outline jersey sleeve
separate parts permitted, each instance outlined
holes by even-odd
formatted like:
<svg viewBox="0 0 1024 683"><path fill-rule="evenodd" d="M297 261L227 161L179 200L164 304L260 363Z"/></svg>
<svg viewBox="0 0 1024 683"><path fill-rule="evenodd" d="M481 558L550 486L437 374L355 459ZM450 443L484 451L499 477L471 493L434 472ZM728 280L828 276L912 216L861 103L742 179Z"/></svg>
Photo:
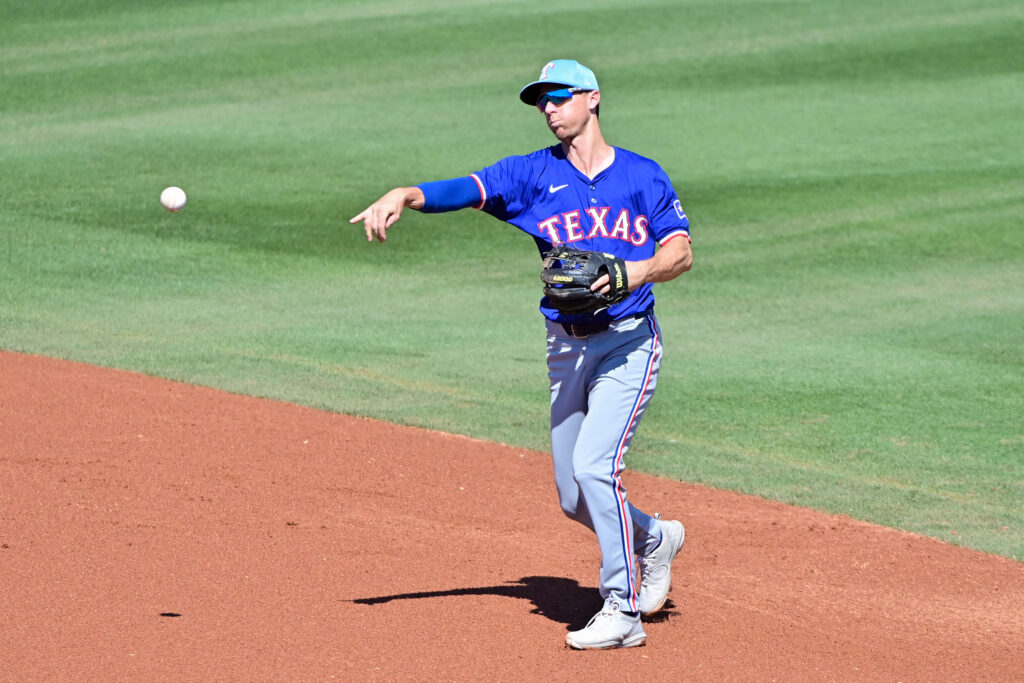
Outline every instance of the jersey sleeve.
<svg viewBox="0 0 1024 683"><path fill-rule="evenodd" d="M675 237L684 236L689 239L689 221L668 176L660 167L657 166L650 186L652 194L650 198L651 213L650 220L653 235L656 241L662 245Z"/></svg>
<svg viewBox="0 0 1024 683"><path fill-rule="evenodd" d="M502 221L510 221L514 219L528 207L525 195L528 189L524 179L530 177L530 165L528 160L521 156L509 156L471 175L479 184L484 200L479 208Z"/></svg>

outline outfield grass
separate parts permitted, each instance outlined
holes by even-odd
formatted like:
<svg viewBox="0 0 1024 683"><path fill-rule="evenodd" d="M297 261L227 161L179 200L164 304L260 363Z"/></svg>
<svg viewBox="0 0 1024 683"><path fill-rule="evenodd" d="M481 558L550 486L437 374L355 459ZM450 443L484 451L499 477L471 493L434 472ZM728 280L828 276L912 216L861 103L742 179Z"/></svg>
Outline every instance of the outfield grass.
<svg viewBox="0 0 1024 683"><path fill-rule="evenodd" d="M1024 191L1024 125L1024 7L1014 2L642 2L397 2L14 2L0 1L0 347L74 359L546 450L547 396L535 246L525 236L479 212L406 217L386 246L370 245L346 220L390 186L458 175L552 142L537 113L518 103L517 92L550 57L576 57L596 69L604 91L602 126L610 141L658 159L673 178L693 223L695 270L657 290L667 355L658 390L629 458L636 468L834 511L1020 559L1024 556ZM162 187L184 186L191 200L180 214L167 214L156 203Z"/></svg>

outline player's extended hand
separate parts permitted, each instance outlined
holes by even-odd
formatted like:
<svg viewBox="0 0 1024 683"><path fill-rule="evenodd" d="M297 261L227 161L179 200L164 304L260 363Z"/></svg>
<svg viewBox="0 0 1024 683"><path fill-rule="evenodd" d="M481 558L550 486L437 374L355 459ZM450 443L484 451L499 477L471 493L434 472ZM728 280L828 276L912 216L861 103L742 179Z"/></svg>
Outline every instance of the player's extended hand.
<svg viewBox="0 0 1024 683"><path fill-rule="evenodd" d="M381 244L386 241L386 232L401 216L403 209L407 206L414 208L422 207L424 200L422 192L417 188L395 188L384 195L359 214L350 219L350 225L363 221L367 240L372 242L375 236Z"/></svg>

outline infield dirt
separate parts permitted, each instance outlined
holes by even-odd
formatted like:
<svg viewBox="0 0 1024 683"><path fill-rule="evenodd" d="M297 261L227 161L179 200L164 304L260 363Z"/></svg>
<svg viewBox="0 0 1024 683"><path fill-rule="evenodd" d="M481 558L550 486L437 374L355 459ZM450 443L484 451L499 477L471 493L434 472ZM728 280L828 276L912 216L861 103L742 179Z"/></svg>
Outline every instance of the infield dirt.
<svg viewBox="0 0 1024 683"><path fill-rule="evenodd" d="M4 623L0 630L0 676L5 680L623 680L939 681L1020 681L1024 659L1024 564L911 534L728 492L628 472L628 495L645 509L685 522L688 540L676 562L668 609L647 623L648 646L628 650L580 653L563 648L565 631L583 626L601 604L596 588L599 557L593 536L560 514L548 454L417 429L397 426L70 362L0 351L0 592Z"/></svg>

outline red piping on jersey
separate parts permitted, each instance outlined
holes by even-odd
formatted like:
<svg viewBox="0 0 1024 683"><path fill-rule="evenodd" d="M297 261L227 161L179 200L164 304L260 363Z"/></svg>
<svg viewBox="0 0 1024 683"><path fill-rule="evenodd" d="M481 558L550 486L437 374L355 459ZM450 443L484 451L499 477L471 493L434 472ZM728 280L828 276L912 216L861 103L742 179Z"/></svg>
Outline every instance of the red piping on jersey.
<svg viewBox="0 0 1024 683"><path fill-rule="evenodd" d="M480 192L481 196L481 200L479 204L473 208L477 209L482 209L486 201L486 192L484 187L481 181L476 174L471 174L470 176L476 183Z"/></svg>
<svg viewBox="0 0 1024 683"><path fill-rule="evenodd" d="M692 240L689 235L687 231L677 231L668 235L663 241L659 242L660 246L665 246L667 243L680 236L685 236L692 244Z"/></svg>

